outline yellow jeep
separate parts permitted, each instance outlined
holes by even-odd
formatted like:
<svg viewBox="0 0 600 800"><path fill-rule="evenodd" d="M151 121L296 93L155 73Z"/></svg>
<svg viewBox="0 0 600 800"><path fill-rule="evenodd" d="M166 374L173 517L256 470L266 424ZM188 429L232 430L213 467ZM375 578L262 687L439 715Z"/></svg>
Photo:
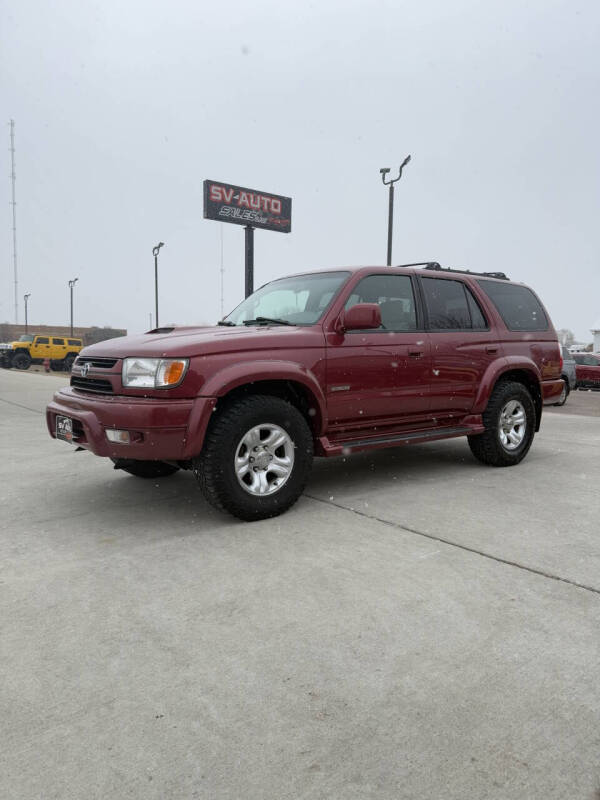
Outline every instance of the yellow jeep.
<svg viewBox="0 0 600 800"><path fill-rule="evenodd" d="M73 362L83 346L83 341L79 338L64 336L23 334L19 340L4 346L0 354L4 366L25 370L33 363L39 364L49 358L52 369L70 372Z"/></svg>

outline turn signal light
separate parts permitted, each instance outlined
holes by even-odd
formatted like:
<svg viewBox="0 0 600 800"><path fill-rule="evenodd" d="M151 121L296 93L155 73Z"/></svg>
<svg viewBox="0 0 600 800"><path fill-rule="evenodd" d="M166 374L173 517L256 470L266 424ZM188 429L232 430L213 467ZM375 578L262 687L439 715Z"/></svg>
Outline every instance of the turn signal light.
<svg viewBox="0 0 600 800"><path fill-rule="evenodd" d="M164 370L164 373L160 382L163 386L170 386L179 383L183 376L187 362L180 360L168 362Z"/></svg>

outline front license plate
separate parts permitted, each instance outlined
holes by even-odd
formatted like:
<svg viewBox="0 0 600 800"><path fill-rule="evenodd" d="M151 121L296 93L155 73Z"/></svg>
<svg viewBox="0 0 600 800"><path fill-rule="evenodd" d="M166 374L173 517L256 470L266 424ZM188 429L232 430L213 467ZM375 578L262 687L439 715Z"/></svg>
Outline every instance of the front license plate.
<svg viewBox="0 0 600 800"><path fill-rule="evenodd" d="M73 419L64 416L57 415L56 420L56 438L72 443L73 441Z"/></svg>

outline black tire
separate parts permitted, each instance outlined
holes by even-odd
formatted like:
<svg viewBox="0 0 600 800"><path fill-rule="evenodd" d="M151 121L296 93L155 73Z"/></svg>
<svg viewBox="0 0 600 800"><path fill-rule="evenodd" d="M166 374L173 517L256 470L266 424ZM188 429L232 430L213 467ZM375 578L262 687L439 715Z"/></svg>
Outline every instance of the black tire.
<svg viewBox="0 0 600 800"><path fill-rule="evenodd" d="M505 381L499 383L495 386L483 415L483 422L486 429L484 433L468 437L469 445L474 456L483 463L494 466L501 467L516 465L525 457L533 441L536 421L536 413L532 398L525 386L519 382ZM505 445L502 441L500 431L502 413L513 400L524 409L525 423L521 442L517 445Z"/></svg>
<svg viewBox="0 0 600 800"><path fill-rule="evenodd" d="M245 522L274 517L288 510L298 499L302 493L311 470L313 455L313 443L311 431L305 418L293 405L274 396L256 395L234 401L217 414L207 433L202 451L193 462L193 471L207 501L219 510L228 512ZM280 478L269 471L268 466L251 468L255 472L264 472L264 482L269 483L271 493L262 496L252 493L252 487L242 488L243 478L238 479L234 462L244 448L242 441L251 430L263 427L279 428L287 437L286 446L293 456L289 472L280 488L275 488ZM255 482L249 467L247 475ZM277 459L279 450L274 449L273 453Z"/></svg>
<svg viewBox="0 0 600 800"><path fill-rule="evenodd" d="M20 370L27 370L32 362L31 356L25 352L17 352L12 360L12 366Z"/></svg>
<svg viewBox="0 0 600 800"><path fill-rule="evenodd" d="M76 357L75 354L70 353L64 358L63 365L64 371L70 373L74 362Z"/></svg>
<svg viewBox="0 0 600 800"><path fill-rule="evenodd" d="M129 459L111 459L115 465L115 469L120 469L136 477L151 479L170 476L179 470L179 467L162 461L148 461Z"/></svg>
<svg viewBox="0 0 600 800"><path fill-rule="evenodd" d="M50 363L50 370L56 372L62 371L64 367L63 366L63 361L61 360L51 360Z"/></svg>
<svg viewBox="0 0 600 800"><path fill-rule="evenodd" d="M557 406L563 406L566 402L570 392L569 384L567 379L563 377L563 390L557 402L552 405Z"/></svg>

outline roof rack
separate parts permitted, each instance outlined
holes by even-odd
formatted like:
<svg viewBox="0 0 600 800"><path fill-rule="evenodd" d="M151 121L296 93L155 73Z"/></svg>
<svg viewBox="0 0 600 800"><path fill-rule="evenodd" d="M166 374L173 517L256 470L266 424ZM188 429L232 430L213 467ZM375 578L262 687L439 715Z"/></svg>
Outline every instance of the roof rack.
<svg viewBox="0 0 600 800"><path fill-rule="evenodd" d="M398 264L399 267L425 267L425 269L441 269L440 265L435 261L415 261L414 264Z"/></svg>
<svg viewBox="0 0 600 800"><path fill-rule="evenodd" d="M466 274L504 280L510 280L504 272L477 272L465 269L449 268L444 268L437 262L418 262L414 263L398 265L402 267L416 267L421 266L428 270L455 273Z"/></svg>

